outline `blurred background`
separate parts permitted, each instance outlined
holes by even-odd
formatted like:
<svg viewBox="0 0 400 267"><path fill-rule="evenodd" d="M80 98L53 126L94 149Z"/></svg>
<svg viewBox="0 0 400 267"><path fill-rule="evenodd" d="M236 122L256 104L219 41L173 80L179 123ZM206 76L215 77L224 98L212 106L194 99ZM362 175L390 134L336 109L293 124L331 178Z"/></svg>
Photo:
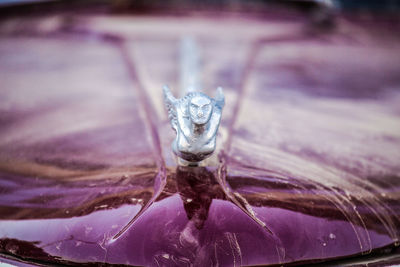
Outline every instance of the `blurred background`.
<svg viewBox="0 0 400 267"><path fill-rule="evenodd" d="M226 167L226 186L250 204L267 224L278 230L287 254L284 262L302 262L347 257L399 245L400 102L400 2L395 0L367 1L356 0L284 1L239 0L193 1L174 0L164 1L129 0L47 1L0 0L0 216L3 236L11 239L0 245L0 253L28 259L38 259L35 250L22 249L27 240L34 249L40 240L46 253L45 261L65 259L80 262L106 262L103 247L106 233L112 237L132 218L148 208L158 226L141 221L149 233L167 233L164 221L151 204L157 202L172 211L170 226L178 225L174 214L185 213L178 196L175 206L164 200L180 194L173 178L176 164L170 148L174 134L170 127L162 99L162 85L169 84L174 94L178 95L180 84L180 42L183 36L192 36L198 44L201 60L201 79L205 93L212 95L218 86L223 86L226 100L213 166ZM145 249L147 256L130 254L123 240L110 245L109 263L150 265L156 252ZM266 253L261 245L255 248L249 240L248 253L243 253L243 264L277 264L274 248L269 249L265 261L256 261ZM90 234L80 227L86 224L94 229L85 253L78 244L72 246L71 232L83 237ZM138 240L132 233L131 247L147 243L154 249L158 248L157 238L151 239L139 232ZM220 226L217 211L208 220ZM6 242L22 241L20 250ZM394 258L399 262L399 251L393 247ZM43 230L42 221L46 222L52 230ZM177 235L159 246L168 246ZM258 235L247 235L241 239L258 238ZM304 238L297 238L300 227ZM302 219L312 217L315 224ZM39 220L37 224L30 224L31 219ZM266 246L274 243L263 239ZM131 212L126 216L125 206ZM288 210L292 217L285 217ZM226 227L234 226L228 221Z"/></svg>

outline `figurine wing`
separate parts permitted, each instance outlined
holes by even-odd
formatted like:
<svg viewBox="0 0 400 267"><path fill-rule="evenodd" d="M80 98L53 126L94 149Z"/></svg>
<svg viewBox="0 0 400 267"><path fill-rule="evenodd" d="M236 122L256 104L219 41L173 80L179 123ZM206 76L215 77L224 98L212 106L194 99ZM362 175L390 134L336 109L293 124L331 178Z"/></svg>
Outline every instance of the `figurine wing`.
<svg viewBox="0 0 400 267"><path fill-rule="evenodd" d="M224 106L225 102L225 99L222 87L218 87L217 90L216 95L214 99L216 103L216 106L222 110Z"/></svg>
<svg viewBox="0 0 400 267"><path fill-rule="evenodd" d="M177 130L178 125L177 116L177 105L178 101L172 94L168 86L164 85L163 87L164 103L168 112L168 117L170 121L172 127L176 132Z"/></svg>

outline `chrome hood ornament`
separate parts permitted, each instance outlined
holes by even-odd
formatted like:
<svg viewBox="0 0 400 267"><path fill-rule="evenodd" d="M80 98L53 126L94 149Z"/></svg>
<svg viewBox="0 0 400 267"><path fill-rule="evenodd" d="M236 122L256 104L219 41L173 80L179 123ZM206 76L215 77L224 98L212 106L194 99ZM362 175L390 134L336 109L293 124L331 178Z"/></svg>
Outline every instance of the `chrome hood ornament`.
<svg viewBox="0 0 400 267"><path fill-rule="evenodd" d="M181 165L196 165L201 161L210 156L214 151L216 147L216 137L220 122L225 100L223 92L221 87L217 88L216 97L212 98L201 92L190 92L180 99L175 98L168 87L164 85L163 89L165 106L168 112L168 117L172 127L176 131L176 136L172 144L172 151L179 157Z"/></svg>
<svg viewBox="0 0 400 267"><path fill-rule="evenodd" d="M186 36L181 39L180 54L180 77L181 83L179 99L175 98L168 86L163 86L164 101L172 128L176 131L176 136L172 144L172 149L174 153L178 158L178 164L185 166L198 166L200 162L210 156L216 148L216 137L220 122L225 100L223 92L221 87L217 88L215 98L210 97L200 91L202 87L200 78L201 74L200 67L200 54L195 39L191 36Z"/></svg>

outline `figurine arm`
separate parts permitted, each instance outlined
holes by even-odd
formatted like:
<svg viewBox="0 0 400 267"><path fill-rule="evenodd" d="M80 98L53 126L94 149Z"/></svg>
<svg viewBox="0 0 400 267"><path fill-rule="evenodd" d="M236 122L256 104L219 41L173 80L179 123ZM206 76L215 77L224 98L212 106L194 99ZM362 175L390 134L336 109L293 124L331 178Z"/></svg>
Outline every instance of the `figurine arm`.
<svg viewBox="0 0 400 267"><path fill-rule="evenodd" d="M179 129L183 134L186 140L188 141L191 135L190 128L190 120L186 118L185 117L184 111L181 109L186 107L185 103L182 104L184 105L183 107L181 106L177 108L177 122Z"/></svg>
<svg viewBox="0 0 400 267"><path fill-rule="evenodd" d="M217 109L218 110L214 110L209 122L209 126L206 132L204 137L204 141L207 142L211 139L216 136L220 122L221 118L221 110Z"/></svg>
<svg viewBox="0 0 400 267"><path fill-rule="evenodd" d="M168 117L170 121L172 127L177 133L178 129L178 117L177 106L179 101L173 96L168 86L166 85L163 86L164 103L168 112Z"/></svg>
<svg viewBox="0 0 400 267"><path fill-rule="evenodd" d="M222 88L218 86L217 90L215 98L214 97L215 105L214 103L213 113L210 119L209 126L209 127L204 137L206 143L207 142L217 134L218 129L220 122L223 108L225 103L225 99Z"/></svg>

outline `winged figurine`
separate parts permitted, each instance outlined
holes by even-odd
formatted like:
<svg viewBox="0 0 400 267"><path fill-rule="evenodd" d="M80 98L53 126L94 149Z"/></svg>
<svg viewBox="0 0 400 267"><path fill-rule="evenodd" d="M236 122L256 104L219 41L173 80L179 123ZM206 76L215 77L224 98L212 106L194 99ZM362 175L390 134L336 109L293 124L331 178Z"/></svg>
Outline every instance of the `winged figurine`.
<svg viewBox="0 0 400 267"><path fill-rule="evenodd" d="M221 87L217 87L216 95L214 99L201 92L191 92L179 99L175 98L168 86L164 86L163 89L165 106L168 112L168 117L172 127L176 131L176 136L172 144L173 152L180 158L192 164L202 161L214 152L216 145L216 138L225 101L224 95Z"/></svg>

